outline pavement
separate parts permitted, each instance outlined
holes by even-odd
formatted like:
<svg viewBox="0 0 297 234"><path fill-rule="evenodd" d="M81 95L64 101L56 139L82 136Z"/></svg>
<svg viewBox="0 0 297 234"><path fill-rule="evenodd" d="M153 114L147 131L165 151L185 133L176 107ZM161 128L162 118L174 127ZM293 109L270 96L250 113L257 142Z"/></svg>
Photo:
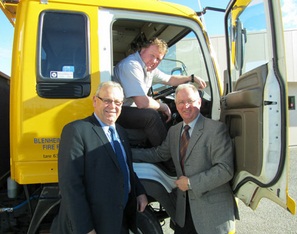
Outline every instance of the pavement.
<svg viewBox="0 0 297 234"><path fill-rule="evenodd" d="M283 208L278 205L267 199L262 199L259 204L256 210L254 211L248 207L243 203L239 200L239 206L240 220L236 221L236 234L297 234L297 215L293 215ZM297 147L289 147L290 153L290 160L289 183L289 194L297 203ZM174 233L172 229L169 228L169 220L165 220L165 223L163 227L164 234L170 234Z"/></svg>

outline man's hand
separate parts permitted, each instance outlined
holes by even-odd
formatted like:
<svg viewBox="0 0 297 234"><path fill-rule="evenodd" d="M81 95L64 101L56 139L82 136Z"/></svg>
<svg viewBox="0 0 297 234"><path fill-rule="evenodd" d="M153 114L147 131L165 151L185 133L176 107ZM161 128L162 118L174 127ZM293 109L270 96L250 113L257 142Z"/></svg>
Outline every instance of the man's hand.
<svg viewBox="0 0 297 234"><path fill-rule="evenodd" d="M160 108L157 110L160 111L166 115L167 117L166 123L167 122L171 120L171 111L167 104L163 103L160 102Z"/></svg>
<svg viewBox="0 0 297 234"><path fill-rule="evenodd" d="M139 212L143 212L145 209L148 203L148 202L147 198L145 194L141 194L143 195L139 195L137 198L137 209Z"/></svg>
<svg viewBox="0 0 297 234"><path fill-rule="evenodd" d="M201 89L203 89L207 86L205 81L201 78L196 76L194 76L194 82L198 84L198 88Z"/></svg>
<svg viewBox="0 0 297 234"><path fill-rule="evenodd" d="M188 177L184 176L180 176L182 177L179 177L179 179L175 181L175 183L177 187L178 188L182 191L187 191L189 189L188 186Z"/></svg>

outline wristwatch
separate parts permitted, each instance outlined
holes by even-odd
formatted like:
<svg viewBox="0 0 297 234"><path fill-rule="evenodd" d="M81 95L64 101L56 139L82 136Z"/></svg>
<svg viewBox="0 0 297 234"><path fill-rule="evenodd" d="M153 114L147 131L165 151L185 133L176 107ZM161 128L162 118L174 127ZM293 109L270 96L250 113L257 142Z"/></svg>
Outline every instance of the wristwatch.
<svg viewBox="0 0 297 234"><path fill-rule="evenodd" d="M191 82L194 83L194 74L191 74Z"/></svg>
<svg viewBox="0 0 297 234"><path fill-rule="evenodd" d="M188 189L192 189L190 182L190 179L188 177L188 184L187 182L188 188Z"/></svg>

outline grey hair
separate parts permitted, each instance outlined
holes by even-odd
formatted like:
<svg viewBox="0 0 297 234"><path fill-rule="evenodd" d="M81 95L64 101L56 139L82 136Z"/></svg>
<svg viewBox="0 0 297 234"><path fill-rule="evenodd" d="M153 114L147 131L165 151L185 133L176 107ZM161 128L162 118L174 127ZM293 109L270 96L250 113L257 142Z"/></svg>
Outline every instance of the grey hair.
<svg viewBox="0 0 297 234"><path fill-rule="evenodd" d="M200 96L199 93L197 89L193 84L189 83L184 83L186 84L182 84L178 85L175 91L175 99L179 91L186 89L192 89L194 91L195 97L196 95L199 100Z"/></svg>
<svg viewBox="0 0 297 234"><path fill-rule="evenodd" d="M124 97L124 94L122 86L118 83L113 81L104 81L106 82L101 82L99 85L95 94L96 96L99 95L100 92L102 88L107 87L112 87L117 88L123 97Z"/></svg>

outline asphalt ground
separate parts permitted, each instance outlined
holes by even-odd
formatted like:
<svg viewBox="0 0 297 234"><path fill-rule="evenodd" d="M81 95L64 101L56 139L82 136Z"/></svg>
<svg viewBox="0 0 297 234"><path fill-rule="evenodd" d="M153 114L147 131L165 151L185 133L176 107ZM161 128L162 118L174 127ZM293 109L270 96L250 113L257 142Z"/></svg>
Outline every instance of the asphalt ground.
<svg viewBox="0 0 297 234"><path fill-rule="evenodd" d="M292 234L297 233L297 215L293 215L283 208L278 205L267 199L262 199L259 204L256 210L254 211L248 207L243 203L239 201L239 206L240 220L236 220L236 234ZM289 194L297 203L297 147L290 147L290 160L289 183ZM169 228L169 220L165 220L165 224L163 227L164 234L170 234L174 233L173 230Z"/></svg>

